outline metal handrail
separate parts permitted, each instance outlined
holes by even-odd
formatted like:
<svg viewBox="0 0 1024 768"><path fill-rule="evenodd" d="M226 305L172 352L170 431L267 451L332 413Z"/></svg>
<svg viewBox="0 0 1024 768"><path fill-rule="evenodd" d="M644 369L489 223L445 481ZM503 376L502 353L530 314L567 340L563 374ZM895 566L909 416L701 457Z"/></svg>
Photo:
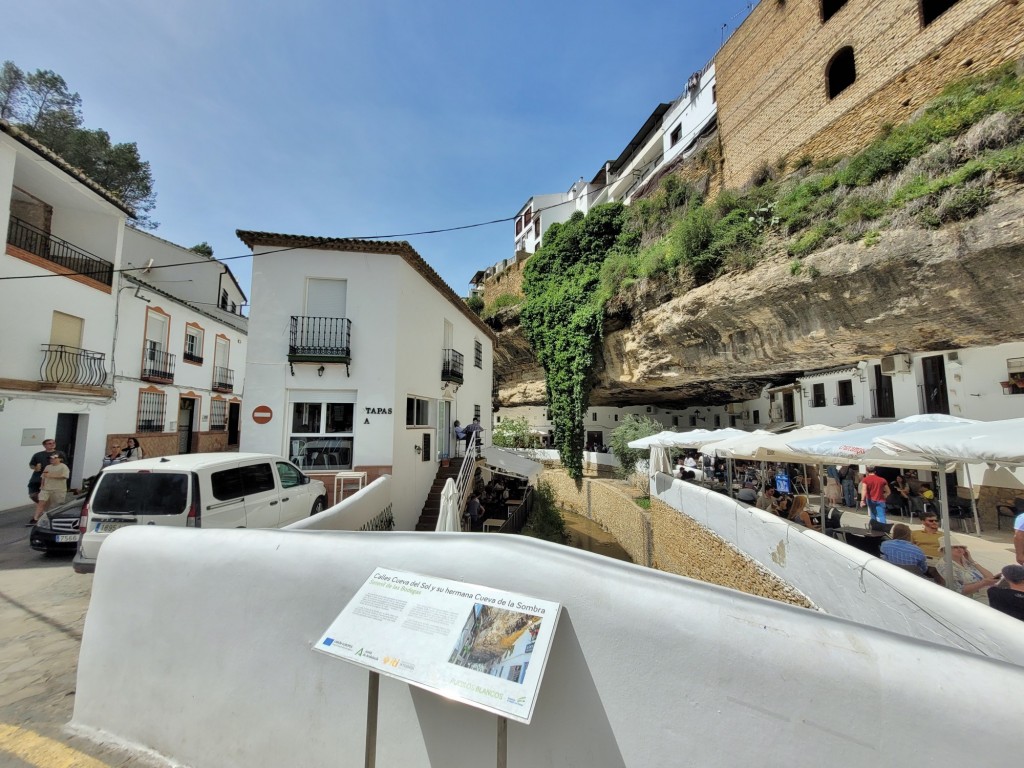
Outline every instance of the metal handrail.
<svg viewBox="0 0 1024 768"><path fill-rule="evenodd" d="M291 316L291 322L288 354L292 356L317 356L350 358L351 321L345 318L332 317Z"/></svg>
<svg viewBox="0 0 1024 768"><path fill-rule="evenodd" d="M441 380L455 382L461 384L464 380L464 356L459 352L453 349L443 349Z"/></svg>
<svg viewBox="0 0 1024 768"><path fill-rule="evenodd" d="M233 370L222 366L214 366L213 379L212 388L215 390L229 392L233 391Z"/></svg>
<svg viewBox="0 0 1024 768"><path fill-rule="evenodd" d="M79 348L62 345L42 344L43 359L40 371L40 381L53 384L59 383L86 386L101 386L106 383L107 375L105 368L105 354Z"/></svg>
<svg viewBox="0 0 1024 768"><path fill-rule="evenodd" d="M11 215L8 229L7 242L16 247L66 268L75 273L95 280L108 286L112 286L113 278L113 264Z"/></svg>
<svg viewBox="0 0 1024 768"><path fill-rule="evenodd" d="M145 349L141 375L142 379L154 379L172 381L174 377L176 355L156 349Z"/></svg>

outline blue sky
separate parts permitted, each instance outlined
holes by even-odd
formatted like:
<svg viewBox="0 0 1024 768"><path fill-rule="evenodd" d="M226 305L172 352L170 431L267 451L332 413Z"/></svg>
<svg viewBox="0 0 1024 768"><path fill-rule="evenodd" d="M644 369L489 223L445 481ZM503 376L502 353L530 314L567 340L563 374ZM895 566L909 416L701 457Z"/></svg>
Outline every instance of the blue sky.
<svg viewBox="0 0 1024 768"><path fill-rule="evenodd" d="M0 35L0 55L26 70L53 69L82 95L86 127L107 129L114 141L136 141L157 182L156 235L188 247L205 239L220 258L248 252L233 232L238 228L335 237L364 237L452 227L514 216L530 195L565 191L580 175L590 180L604 162L618 155L657 104L676 99L690 74L711 59L723 38L743 20L749 4L743 0L652 2L499 2L455 0L440 2L291 0L285 4L255 0L48 0L9 6ZM512 255L513 225L505 223L454 233L406 238L455 290L464 296L473 272ZM248 293L249 261L228 262Z"/></svg>

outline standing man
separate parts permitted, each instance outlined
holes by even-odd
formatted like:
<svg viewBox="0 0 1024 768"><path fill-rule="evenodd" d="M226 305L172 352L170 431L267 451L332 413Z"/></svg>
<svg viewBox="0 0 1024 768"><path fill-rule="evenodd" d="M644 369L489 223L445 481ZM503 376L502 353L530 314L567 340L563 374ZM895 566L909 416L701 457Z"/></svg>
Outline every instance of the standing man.
<svg viewBox="0 0 1024 768"><path fill-rule="evenodd" d="M454 423L453 428L455 439L455 455L458 456L458 450L459 444L465 442L465 430L463 429L459 420L455 420Z"/></svg>
<svg viewBox="0 0 1024 768"><path fill-rule="evenodd" d="M886 500L890 491L887 481L875 473L875 467L867 466L867 473L861 482L861 505L868 508L871 520L886 524Z"/></svg>
<svg viewBox="0 0 1024 768"><path fill-rule="evenodd" d="M465 432L467 448L467 452L471 446L480 441L478 435L482 430L479 417L475 417L472 423L465 428Z"/></svg>
<svg viewBox="0 0 1024 768"><path fill-rule="evenodd" d="M35 452L29 462L32 474L28 483L28 494L33 503L38 503L43 471L49 464L49 456L54 453L59 453L62 458L62 462L66 462L66 458L63 453L55 450L56 444L54 438L47 438L42 441L43 450Z"/></svg>

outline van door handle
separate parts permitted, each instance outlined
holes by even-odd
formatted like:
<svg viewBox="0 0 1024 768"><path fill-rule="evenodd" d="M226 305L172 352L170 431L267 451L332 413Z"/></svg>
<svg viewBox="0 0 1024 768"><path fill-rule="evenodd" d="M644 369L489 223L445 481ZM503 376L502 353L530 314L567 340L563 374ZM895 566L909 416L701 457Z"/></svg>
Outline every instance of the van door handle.
<svg viewBox="0 0 1024 768"><path fill-rule="evenodd" d="M273 500L275 501L271 501L269 505L271 506L279 504L277 500Z"/></svg>
<svg viewBox="0 0 1024 768"><path fill-rule="evenodd" d="M281 499L282 502L286 502L290 499L287 497Z"/></svg>

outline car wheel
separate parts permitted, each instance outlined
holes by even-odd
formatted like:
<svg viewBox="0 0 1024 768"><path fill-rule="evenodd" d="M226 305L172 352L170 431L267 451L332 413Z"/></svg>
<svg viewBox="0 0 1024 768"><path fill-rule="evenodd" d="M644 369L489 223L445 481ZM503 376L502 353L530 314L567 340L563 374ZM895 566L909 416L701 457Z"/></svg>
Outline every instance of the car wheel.
<svg viewBox="0 0 1024 768"><path fill-rule="evenodd" d="M318 497L314 503L311 509L310 516L313 516L323 511L326 507L326 502L324 497Z"/></svg>

